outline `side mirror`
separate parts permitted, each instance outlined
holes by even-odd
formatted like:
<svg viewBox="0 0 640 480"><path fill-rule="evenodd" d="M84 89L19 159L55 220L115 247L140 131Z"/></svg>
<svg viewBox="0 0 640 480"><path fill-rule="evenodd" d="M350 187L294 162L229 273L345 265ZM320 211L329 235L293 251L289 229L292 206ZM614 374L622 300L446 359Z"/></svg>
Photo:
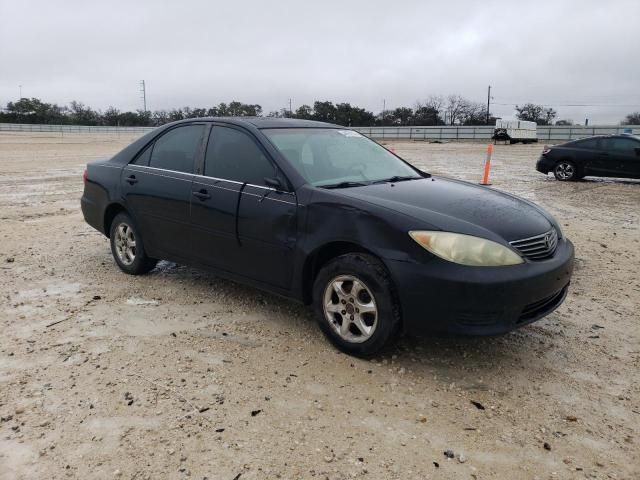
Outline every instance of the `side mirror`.
<svg viewBox="0 0 640 480"><path fill-rule="evenodd" d="M283 191L284 189L282 181L279 178L275 177L264 177L264 179L265 185L278 191Z"/></svg>

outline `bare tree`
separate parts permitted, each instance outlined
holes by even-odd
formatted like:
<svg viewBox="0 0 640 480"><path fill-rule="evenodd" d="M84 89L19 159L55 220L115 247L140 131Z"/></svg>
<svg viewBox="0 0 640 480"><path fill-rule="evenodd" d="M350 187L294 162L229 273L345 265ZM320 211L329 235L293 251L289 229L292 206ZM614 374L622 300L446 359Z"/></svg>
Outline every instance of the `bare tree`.
<svg viewBox="0 0 640 480"><path fill-rule="evenodd" d="M640 125L640 112L633 112L635 113L628 114L622 122L621 121L622 125Z"/></svg>
<svg viewBox="0 0 640 480"><path fill-rule="evenodd" d="M460 117L460 123L464 125L481 125L486 123L487 114L486 113L486 106L483 104L477 102L465 101L462 106L462 111Z"/></svg>
<svg viewBox="0 0 640 480"><path fill-rule="evenodd" d="M444 124L441 114L445 100L440 96L430 96L425 100L416 102L414 106L414 124L426 126L435 125L440 125Z"/></svg>
<svg viewBox="0 0 640 480"><path fill-rule="evenodd" d="M456 94L452 94L447 97L447 101L445 110L446 114L446 120L449 125L454 125L458 123L461 123L469 106L469 101L461 96Z"/></svg>
<svg viewBox="0 0 640 480"><path fill-rule="evenodd" d="M515 108L517 112L516 117L520 120L531 121L535 122L539 125L551 125L558 113L552 108L546 108L542 105L539 105L528 103L521 106L516 105Z"/></svg>

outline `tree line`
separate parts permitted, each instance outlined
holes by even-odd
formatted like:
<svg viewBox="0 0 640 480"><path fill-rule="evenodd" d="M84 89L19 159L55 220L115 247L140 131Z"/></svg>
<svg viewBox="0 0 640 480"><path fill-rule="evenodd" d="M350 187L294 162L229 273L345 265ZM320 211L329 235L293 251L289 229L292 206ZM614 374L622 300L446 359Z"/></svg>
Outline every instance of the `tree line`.
<svg viewBox="0 0 640 480"><path fill-rule="evenodd" d="M313 105L304 104L295 110L284 109L268 112L265 116L314 120L328 122L346 126L414 126L469 125L494 125L496 118L487 114L487 106L467 99L459 95L432 96L422 101L418 101L411 107L401 107L385 110L377 114L349 103L334 103L330 101L315 101ZM22 98L15 102L9 102L0 111L0 122L9 123L85 125L94 126L157 126L174 121L190 118L234 116L263 116L263 108L258 104L247 104L237 101L206 108L196 108L186 107L168 110L142 111L122 111L112 106L103 111L94 109L78 101L63 106L53 103L47 103L37 98ZM555 110L539 105L528 103L521 106L516 105L516 118L535 122L539 125L552 125L557 115ZM621 123L625 125L640 124L640 111L628 115ZM555 125L572 125L572 120L557 120Z"/></svg>

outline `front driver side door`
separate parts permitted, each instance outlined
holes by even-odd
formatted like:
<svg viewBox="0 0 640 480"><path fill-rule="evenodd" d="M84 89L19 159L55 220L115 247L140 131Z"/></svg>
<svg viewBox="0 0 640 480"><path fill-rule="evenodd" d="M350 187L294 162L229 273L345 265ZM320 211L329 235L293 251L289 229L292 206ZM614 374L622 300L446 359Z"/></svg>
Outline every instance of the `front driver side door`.
<svg viewBox="0 0 640 480"><path fill-rule="evenodd" d="M243 129L233 126L214 125L210 134L204 159L203 176L197 176L192 186L191 213L193 232L193 252L205 263L284 290L290 288L292 273L292 255L297 233L297 204L295 194L270 188L265 183L264 178L281 176L265 150L253 135Z"/></svg>

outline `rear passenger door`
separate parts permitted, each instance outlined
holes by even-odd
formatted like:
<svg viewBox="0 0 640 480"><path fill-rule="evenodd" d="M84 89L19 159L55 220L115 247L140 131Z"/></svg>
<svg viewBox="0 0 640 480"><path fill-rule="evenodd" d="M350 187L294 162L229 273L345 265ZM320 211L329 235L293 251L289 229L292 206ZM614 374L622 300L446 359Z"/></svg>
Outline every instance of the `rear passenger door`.
<svg viewBox="0 0 640 480"><path fill-rule="evenodd" d="M123 171L121 179L121 187L126 204L140 231L148 252L152 257L176 259L190 259L190 204L194 167L203 149L203 135L206 128L206 124L188 124L176 126L165 132L141 152Z"/></svg>
<svg viewBox="0 0 640 480"><path fill-rule="evenodd" d="M292 274L292 254L296 238L296 198L294 193L278 191L265 185L264 178L282 176L258 141L248 132L238 127L227 125L214 125L210 133L204 160L203 175L197 177L193 184L191 217L193 226L193 251L204 262L227 271L284 289L289 288Z"/></svg>

